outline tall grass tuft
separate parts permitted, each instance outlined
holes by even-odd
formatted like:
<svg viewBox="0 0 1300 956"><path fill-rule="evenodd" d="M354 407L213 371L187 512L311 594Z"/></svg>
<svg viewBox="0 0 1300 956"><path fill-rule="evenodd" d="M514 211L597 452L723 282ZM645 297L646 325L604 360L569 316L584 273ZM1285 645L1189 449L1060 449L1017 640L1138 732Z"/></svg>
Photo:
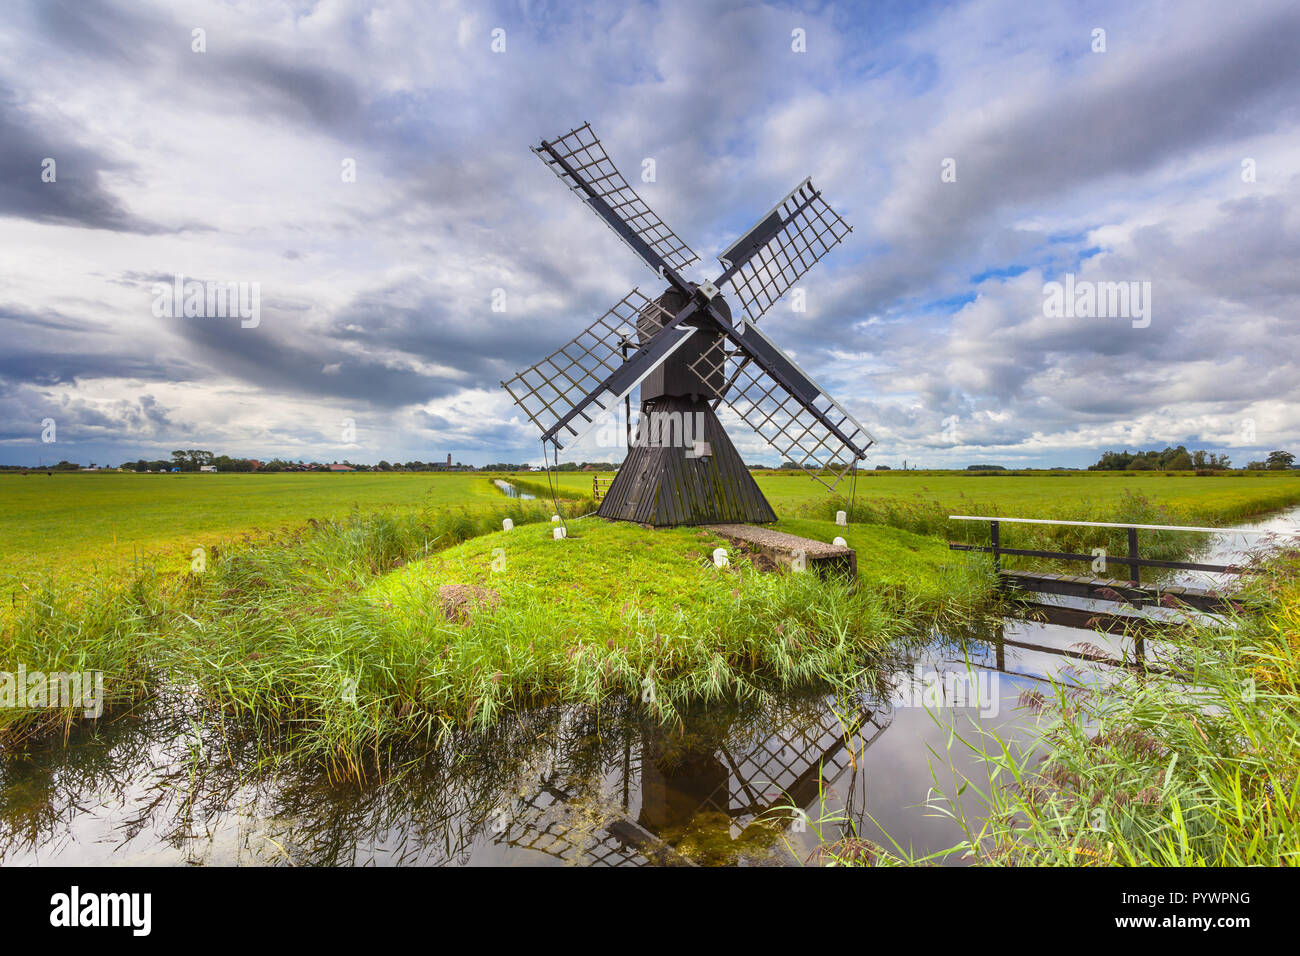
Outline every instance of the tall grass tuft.
<svg viewBox="0 0 1300 956"><path fill-rule="evenodd" d="M157 594L155 575L143 570L124 584L96 577L70 583L48 578L33 585L23 585L23 601L0 620L0 672L10 675L41 673L75 675L102 674L104 710L108 711L143 697L152 686L155 673L152 651L163 624L166 611ZM85 708L80 701L63 701L63 706L24 707L24 699L15 699L16 707L0 707L0 752L13 753L31 739L56 732L66 736L73 723L81 719ZM56 688L52 681L38 692L51 701Z"/></svg>

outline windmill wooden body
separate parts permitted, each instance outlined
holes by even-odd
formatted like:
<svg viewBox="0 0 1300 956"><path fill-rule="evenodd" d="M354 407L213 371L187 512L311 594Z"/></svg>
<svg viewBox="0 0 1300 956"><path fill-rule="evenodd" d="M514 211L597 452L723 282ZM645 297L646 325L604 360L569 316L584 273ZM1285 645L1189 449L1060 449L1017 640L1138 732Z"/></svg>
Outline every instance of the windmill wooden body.
<svg viewBox="0 0 1300 956"><path fill-rule="evenodd" d="M681 272L699 259L631 189L587 124L551 141L544 141L533 150L668 286L653 300L635 289L565 346L503 384L555 452L580 440L639 386L642 406L626 459L597 510L602 517L663 525L774 521L776 517L727 434L717 410L749 426L781 454L833 489L875 442L862 426L756 327L757 321L828 251L851 231L807 179L718 257L724 271L713 281L691 282ZM736 317L723 294L724 287L742 308Z"/></svg>

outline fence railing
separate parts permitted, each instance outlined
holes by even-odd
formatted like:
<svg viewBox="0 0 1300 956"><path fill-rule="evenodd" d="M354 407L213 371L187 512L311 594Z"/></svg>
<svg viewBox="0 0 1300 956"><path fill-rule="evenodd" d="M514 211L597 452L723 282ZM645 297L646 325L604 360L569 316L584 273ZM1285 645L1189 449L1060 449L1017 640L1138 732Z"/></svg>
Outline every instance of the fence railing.
<svg viewBox="0 0 1300 956"><path fill-rule="evenodd" d="M1146 530L1268 535L1294 533L1262 530L1087 521L962 515L949 516L949 520L988 522L990 526L990 546L984 546L950 542L950 550L989 553L993 555L995 569L1001 571L1001 556L1020 556L1093 563L1101 558L1104 565L1114 563L1128 567L1130 581L1141 584L1142 567L1234 574L1257 573L1255 569L1244 566L1154 559L1140 557L1138 531ZM1032 524L1095 527L1127 530L1127 553L1123 555L1067 552L1005 547L1001 546L1001 528L1002 524Z"/></svg>
<svg viewBox="0 0 1300 956"><path fill-rule="evenodd" d="M593 500L599 505L609 487L614 482L614 477L608 477L596 475L593 478Z"/></svg>

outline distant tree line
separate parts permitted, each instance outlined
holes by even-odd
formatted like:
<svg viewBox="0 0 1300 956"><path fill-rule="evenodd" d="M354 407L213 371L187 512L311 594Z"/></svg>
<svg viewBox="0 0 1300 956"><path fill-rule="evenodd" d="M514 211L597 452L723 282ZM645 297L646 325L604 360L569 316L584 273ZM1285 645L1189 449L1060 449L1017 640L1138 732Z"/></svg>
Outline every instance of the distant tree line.
<svg viewBox="0 0 1300 956"><path fill-rule="evenodd" d="M1248 463L1247 468L1253 470L1277 470L1288 469L1294 466L1296 455L1283 450L1276 450L1269 453L1266 459L1262 461L1253 461Z"/></svg>
<svg viewBox="0 0 1300 956"><path fill-rule="evenodd" d="M1219 470L1231 468L1231 463L1227 454L1215 454L1200 450L1190 453L1185 446L1167 447L1162 451L1152 450L1130 453L1126 451L1105 451L1097 463L1089 466L1088 470L1100 471L1147 470L1174 471L1203 470Z"/></svg>
<svg viewBox="0 0 1300 956"><path fill-rule="evenodd" d="M586 470L589 468L593 471L614 471L619 467L617 463L603 462L585 462L579 463L566 462L558 464L558 467L552 465L540 470L565 472ZM509 469L513 470L523 470L521 469Z"/></svg>
<svg viewBox="0 0 1300 956"><path fill-rule="evenodd" d="M815 469L817 464L810 460L806 463L806 466L791 460L786 460L781 463L779 470L791 470L802 471L807 467ZM824 466L828 469L839 472L848 467L849 463L832 460Z"/></svg>
<svg viewBox="0 0 1300 956"><path fill-rule="evenodd" d="M276 458L265 461L238 458L201 449L173 450L171 459L139 460L121 464L121 470L140 472L196 472L206 467L222 472L330 471L330 463L295 461ZM1190 451L1183 445L1160 450L1103 452L1098 462L1087 467L1092 471L1205 471L1226 470L1232 468L1229 456L1200 450ZM534 470L528 464L499 462L478 467L457 462L451 466L445 461L424 461L392 462L381 460L375 465L348 462L334 463L334 471L340 463L355 471L469 471L512 472ZM1284 470L1296 467L1296 455L1284 450L1273 450L1265 459L1248 462L1247 470ZM539 470L578 471L616 471L619 462L562 462ZM1006 466L994 464L972 464L964 469L969 472L1007 472ZM82 467L77 463L64 460L57 464L40 467L45 471L76 471ZM786 459L778 467L782 470L799 471L800 464ZM0 466L0 470L27 470L30 466ZM875 471L890 471L890 465L874 465ZM746 464L748 469L767 469L768 465ZM830 467L840 470L843 463L831 462Z"/></svg>

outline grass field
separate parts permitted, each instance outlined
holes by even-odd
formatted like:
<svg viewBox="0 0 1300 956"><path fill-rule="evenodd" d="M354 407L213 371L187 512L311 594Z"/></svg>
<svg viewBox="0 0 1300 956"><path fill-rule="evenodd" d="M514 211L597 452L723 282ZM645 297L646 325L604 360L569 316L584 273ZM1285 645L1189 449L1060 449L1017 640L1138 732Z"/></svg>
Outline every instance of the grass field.
<svg viewBox="0 0 1300 956"><path fill-rule="evenodd" d="M1129 493L1139 493L1166 507L1170 513L1185 517L1200 515L1230 521L1276 507L1271 502L1281 499L1288 503L1300 502L1300 471L1200 476L1183 473L1070 472L1023 475L976 475L958 472L937 473L859 472L855 498L861 509L897 510L937 508L945 514L998 514L1031 517L1069 517L1079 510L1089 511L1116 505ZM853 485L847 476L833 493L804 474L760 472L755 473L760 488L781 517L822 515L828 508L843 507ZM565 472L553 476L560 494L591 496L593 474ZM546 475L538 473L516 478L531 492L543 497L549 494Z"/></svg>
<svg viewBox="0 0 1300 956"><path fill-rule="evenodd" d="M325 520L353 512L425 512L491 508L505 499L483 473L416 473L122 475L118 474L0 475L0 583L9 584L48 571L112 570L142 559L174 571L186 570L193 548L300 527L310 519ZM955 528L946 519L953 513L1221 524L1300 503L1300 474L1235 477L1112 473L1018 476L866 472L859 476L851 517L856 523L888 525L922 534L957 537L987 533L981 527ZM803 475L759 474L758 482L780 516L829 519L846 504L847 482L836 495ZM576 500L566 514L589 507L593 473L557 473L556 493ZM545 499L550 495L545 474L514 477L522 488ZM1051 538L1053 544L1082 545L1064 532Z"/></svg>
<svg viewBox="0 0 1300 956"><path fill-rule="evenodd" d="M192 549L232 538L300 527L310 519L325 520L352 512L423 511L499 503L505 498L482 474L372 473L326 473L132 475L120 473L0 475L0 581L40 571L111 567L140 558L169 562L173 570L187 568Z"/></svg>

